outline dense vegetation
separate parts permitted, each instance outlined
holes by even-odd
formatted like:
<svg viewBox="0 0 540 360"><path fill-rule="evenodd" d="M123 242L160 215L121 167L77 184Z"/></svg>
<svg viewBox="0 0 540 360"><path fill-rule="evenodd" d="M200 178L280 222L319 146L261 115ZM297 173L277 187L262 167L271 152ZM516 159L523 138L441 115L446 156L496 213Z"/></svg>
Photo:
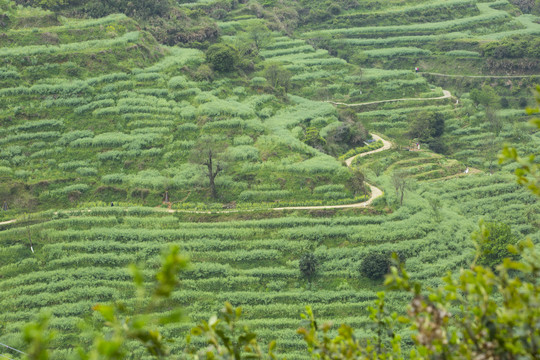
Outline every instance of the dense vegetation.
<svg viewBox="0 0 540 360"><path fill-rule="evenodd" d="M167 351L174 356L203 348L207 340L198 336L184 340L190 328L207 320L229 301L223 322L240 322L256 332L264 353L271 340L277 340L272 351L291 360L311 357L305 345L330 357L337 348L325 347L309 328L297 335L300 313L310 304L320 324L325 320L352 325L355 331L328 327L327 338L352 333L363 349L367 339L379 338L387 350L395 344L377 332L393 311L403 314L407 304L418 295L404 283L435 287L442 284L441 276L478 263L487 267L484 275L493 280L503 257L520 258L505 249L526 236L538 245L540 228L537 183L526 180L536 165L525 160L498 163L499 152L506 143L522 154L538 154L540 143L538 127L530 127L526 106L533 106L531 92L540 74L538 1L417 0L261 1L198 0L189 1L0 0L0 343L22 350L33 340L36 352L45 342L55 359L72 358L77 344L89 349L109 316L108 308L93 305L120 302L116 311L143 312L157 321L161 335L175 339ZM117 357L146 358L161 340L140 338L146 333L132 331ZM182 271L178 288L170 270L186 266L185 260L172 256L155 289L151 276L163 263L158 254L177 245L192 263ZM33 332L23 329L43 312L50 314L49 325L57 334L40 345ZM383 278L389 270L395 252L408 270L392 277L405 292L388 292L382 300ZM401 337L404 355L416 345L408 328L399 324L391 331ZM485 222L480 236L479 254L470 236L482 218ZM210 324L199 326L198 335L220 338ZM142 275L134 287L128 264L138 264ZM338 208L365 201L372 195L377 198L367 207ZM20 354L3 347L0 354L16 360ZM151 305L143 305L142 288L151 297ZM273 208L320 206L312 209L273 210ZM520 182L534 192L519 186L512 174L517 168ZM380 317L367 308L377 300ZM176 308L183 308L184 321L177 322ZM241 321L231 308L243 307Z"/></svg>

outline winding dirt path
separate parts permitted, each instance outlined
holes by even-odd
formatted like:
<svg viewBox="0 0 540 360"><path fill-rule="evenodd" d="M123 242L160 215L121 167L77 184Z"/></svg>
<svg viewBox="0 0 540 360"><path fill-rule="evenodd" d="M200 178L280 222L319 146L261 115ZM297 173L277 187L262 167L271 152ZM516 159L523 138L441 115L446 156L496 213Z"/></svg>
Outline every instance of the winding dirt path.
<svg viewBox="0 0 540 360"><path fill-rule="evenodd" d="M368 102L354 104L350 104L339 102L327 101L325 101L334 105L339 105L349 107L362 106L382 103L402 101L418 101L433 100L437 100L451 98L452 96L449 90L442 90L443 92L443 96L438 97L424 98L405 98L395 99L383 100Z"/></svg>
<svg viewBox="0 0 540 360"><path fill-rule="evenodd" d="M14 223L18 220L16 219L11 219L13 220L3 221L5 222L0 222L0 225L5 225L9 224Z"/></svg>
<svg viewBox="0 0 540 360"><path fill-rule="evenodd" d="M374 200L383 195L383 191L380 189L370 184L366 183L370 188L371 194L370 199L359 203L340 205L307 206L300 206L282 207L270 208L269 210L279 211L286 210L314 210L335 209L358 208L363 208L369 206ZM363 157L375 153L387 150L392 147L392 143L383 139L379 136L374 134L371 134L373 138L377 141L379 140L383 142L383 147L367 152L359 154L345 160L347 166L350 167L354 159L358 157ZM255 210L244 209L218 210L220 211L188 210L179 210L167 209L166 212L170 213L181 212L197 214L228 213L251 211ZM8 221L0 222L0 225L14 223L18 220L14 219Z"/></svg>
<svg viewBox="0 0 540 360"><path fill-rule="evenodd" d="M282 207L274 208L271 210L315 210L334 209L357 208L363 208L368 206L377 198L383 195L383 191L380 189L370 184L366 183L370 188L371 192L371 197L367 200L363 202L353 204L339 205L308 206L288 207ZM370 151L363 153L361 153L347 159L345 162L348 167L350 167L354 159L358 157L363 157L375 153L387 150L392 147L392 143L388 141L383 139L379 135L371 134L373 138L377 141L379 140L383 142L383 147Z"/></svg>
<svg viewBox="0 0 540 360"><path fill-rule="evenodd" d="M370 184L366 183L370 187L371 191L371 197L367 200L363 202L353 204L339 205L310 206L290 207L286 207L272 208L272 210L315 210L334 209L357 208L363 208L368 206L377 198L383 195L382 190Z"/></svg>
<svg viewBox="0 0 540 360"><path fill-rule="evenodd" d="M424 75L424 74L443 77L451 77L472 78L520 78L539 77L540 75L534 75L536 74L530 75L464 75L452 74L448 74L429 72L421 72L420 74Z"/></svg>
<svg viewBox="0 0 540 360"><path fill-rule="evenodd" d="M371 134L373 138L377 141L379 141L379 140L383 142L383 147L370 151L363 153L361 153L349 158L345 161L347 166L350 167L354 159L358 157L362 157L375 153L387 150L391 148L392 147L392 143L388 141L383 139L379 136L374 134Z"/></svg>

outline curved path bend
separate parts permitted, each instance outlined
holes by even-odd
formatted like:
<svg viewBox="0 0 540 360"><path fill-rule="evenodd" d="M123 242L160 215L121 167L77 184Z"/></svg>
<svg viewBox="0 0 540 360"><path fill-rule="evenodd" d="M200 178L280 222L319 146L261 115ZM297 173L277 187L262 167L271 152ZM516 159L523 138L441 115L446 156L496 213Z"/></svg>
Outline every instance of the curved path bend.
<svg viewBox="0 0 540 360"><path fill-rule="evenodd" d="M363 202L353 204L337 205L310 206L286 207L282 207L274 208L271 210L315 210L334 209L357 208L363 208L368 206L377 198L383 195L383 191L380 189L370 184L366 183L371 189L371 195L369 199ZM345 163L349 168L356 157L363 157L375 153L387 150L392 147L392 143L388 141L383 139L379 135L371 134L373 138L377 141L379 140L383 142L383 147L370 151L363 153L358 154L347 159L346 159Z"/></svg>
<svg viewBox="0 0 540 360"><path fill-rule="evenodd" d="M371 195L369 199L365 201L353 204L335 205L311 206L300 206L282 207L270 208L270 210L278 211L287 210L314 210L335 209L358 208L363 208L369 206L374 200L383 195L383 191L380 189L370 184L366 183L370 187ZM374 150L359 154L358 154L345 160L346 165L350 167L354 159L358 157L363 157L375 153L387 150L392 147L392 143L383 139L378 135L372 134L372 137L377 141L379 140L383 142L383 147ZM182 212L202 214L221 213L228 213L244 211L254 211L252 210L228 210L212 211L190 210L179 210L167 209L168 213ZM4 225L17 222L17 218L9 221L0 222L0 225Z"/></svg>
<svg viewBox="0 0 540 360"><path fill-rule="evenodd" d="M383 100L368 102L354 104L350 104L339 102L327 101L325 101L334 105L339 105L349 107L362 106L382 103L402 101L418 101L433 100L437 100L451 98L452 96L449 90L442 90L443 92L443 96L438 97L424 98L405 98L395 99Z"/></svg>

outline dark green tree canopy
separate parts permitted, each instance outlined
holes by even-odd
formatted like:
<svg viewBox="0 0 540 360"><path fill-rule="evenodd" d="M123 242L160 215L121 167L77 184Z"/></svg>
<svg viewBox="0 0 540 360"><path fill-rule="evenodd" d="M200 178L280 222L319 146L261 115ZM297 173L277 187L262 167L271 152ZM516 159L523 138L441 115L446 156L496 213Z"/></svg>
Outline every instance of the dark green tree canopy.
<svg viewBox="0 0 540 360"><path fill-rule="evenodd" d="M375 252L371 252L366 255L362 261L360 266L360 270L361 274L373 280L378 280L383 279L385 275L389 273L391 264L391 259L388 253Z"/></svg>
<svg viewBox="0 0 540 360"><path fill-rule="evenodd" d="M301 275L305 278L310 282L315 278L317 271L318 265L318 261L313 253L305 253L301 258L299 262L299 268Z"/></svg>
<svg viewBox="0 0 540 360"><path fill-rule="evenodd" d="M471 90L470 94L470 98L477 104L481 105L485 107L498 107L500 103L500 98L499 96L492 87L488 85L484 85L481 89L482 90L476 89Z"/></svg>
<svg viewBox="0 0 540 360"><path fill-rule="evenodd" d="M237 62L238 55L236 49L230 45L224 44L214 44L207 49L206 55L206 59L216 71L221 72L228 72L233 71Z"/></svg>
<svg viewBox="0 0 540 360"><path fill-rule="evenodd" d="M433 137L440 137L444 133L444 129L445 123L444 115L439 112L427 111L423 111L416 115L410 125L408 134L410 138L417 139L425 141Z"/></svg>

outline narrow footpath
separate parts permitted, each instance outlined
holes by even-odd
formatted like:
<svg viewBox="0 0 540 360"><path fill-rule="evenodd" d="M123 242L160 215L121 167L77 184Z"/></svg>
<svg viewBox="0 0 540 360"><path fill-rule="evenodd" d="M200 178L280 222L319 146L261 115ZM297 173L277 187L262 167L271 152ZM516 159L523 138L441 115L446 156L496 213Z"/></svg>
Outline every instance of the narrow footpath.
<svg viewBox="0 0 540 360"><path fill-rule="evenodd" d="M451 74L447 74L431 72L422 72L419 74L426 75L430 75L442 77L451 77L472 78L520 78L539 77L540 75L532 74L534 75L467 75Z"/></svg>
<svg viewBox="0 0 540 360"><path fill-rule="evenodd" d="M395 99L383 100L368 102L354 104L350 104L339 102L327 101L325 101L334 105L339 105L349 107L363 106L382 103L402 101L417 101L434 100L438 100L450 98L452 97L450 91L446 90L442 90L443 92L443 96L438 97L424 98L403 98Z"/></svg>
<svg viewBox="0 0 540 360"><path fill-rule="evenodd" d="M371 195L369 199L363 202L353 204L339 205L310 206L288 207L282 207L274 208L271 210L301 210L334 209L357 208L363 208L368 206L377 198L383 195L383 191L380 189L370 184L366 183L370 187ZM348 167L350 167L354 159L358 157L362 157L390 149L392 147L392 143L388 141L383 139L379 135L371 134L374 140L383 142L383 147L367 152L356 155L345 160L345 162Z"/></svg>

